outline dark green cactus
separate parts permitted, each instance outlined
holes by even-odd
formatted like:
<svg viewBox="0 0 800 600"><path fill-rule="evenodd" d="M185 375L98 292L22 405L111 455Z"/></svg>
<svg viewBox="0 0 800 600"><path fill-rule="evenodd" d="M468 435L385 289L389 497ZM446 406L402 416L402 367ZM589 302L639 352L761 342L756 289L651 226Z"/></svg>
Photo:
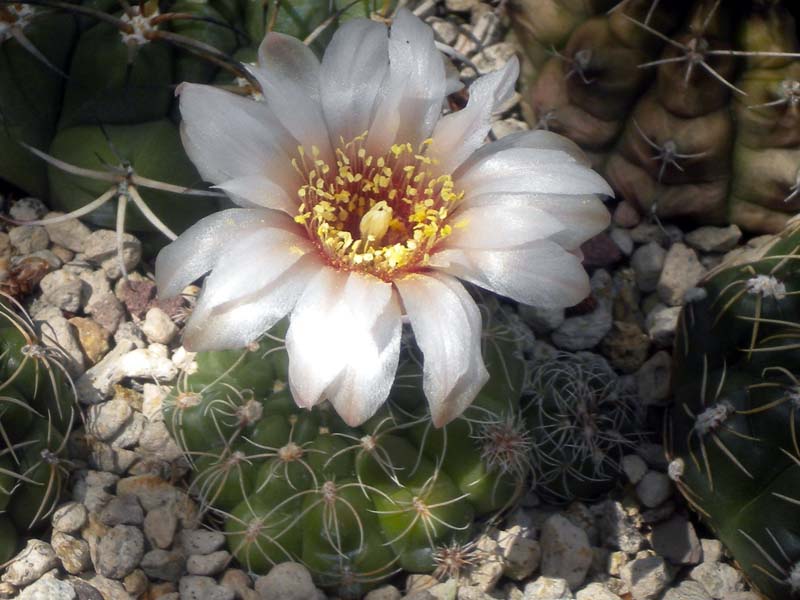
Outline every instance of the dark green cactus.
<svg viewBox="0 0 800 600"><path fill-rule="evenodd" d="M68 477L65 447L75 412L75 395L68 375L63 366L59 350L56 346L43 344L46 332L40 336L20 305L4 294L0 299L0 556L0 562L4 562L16 552L19 534L44 523L58 502L63 484Z"/></svg>
<svg viewBox="0 0 800 600"><path fill-rule="evenodd" d="M800 120L797 109L800 102L800 51L796 22L798 3L787 0L680 0L667 2L656 0L512 0L511 5L516 36L526 50L529 75L525 95L530 123L568 136L584 148L621 198L648 215L689 218L708 223L734 222L751 231L778 232L800 205L797 182L800 171Z"/></svg>
<svg viewBox="0 0 800 600"><path fill-rule="evenodd" d="M800 439L798 435L798 409L800 405L800 322L800 227L796 219L754 262L717 269L692 292L681 316L675 350L675 403L667 423L666 442L670 460L670 474L685 497L728 548L755 587L772 600L800 597Z"/></svg>
<svg viewBox="0 0 800 600"><path fill-rule="evenodd" d="M349 428L327 404L308 410L297 408L286 385L286 360L280 325L254 347L239 351L201 353L165 403L165 420L195 468L191 486L204 508L224 516L229 549L246 569L263 574L275 563L297 559L309 567L319 585L334 589L341 597L356 598L399 570L453 574L459 553L467 553L480 522L512 506L527 486L530 463L530 440L518 407L524 371L511 330L486 318L483 353L492 378L471 407L459 418L440 429L433 428L422 392L419 351L407 340L398 380L387 404L361 428Z"/></svg>
<svg viewBox="0 0 800 600"><path fill-rule="evenodd" d="M563 502L595 499L612 488L619 479L622 457L631 452L642 438L641 421L635 391L627 387L603 358L596 354L560 352L533 366L525 393L531 396L524 409L532 439L535 491L550 501Z"/></svg>

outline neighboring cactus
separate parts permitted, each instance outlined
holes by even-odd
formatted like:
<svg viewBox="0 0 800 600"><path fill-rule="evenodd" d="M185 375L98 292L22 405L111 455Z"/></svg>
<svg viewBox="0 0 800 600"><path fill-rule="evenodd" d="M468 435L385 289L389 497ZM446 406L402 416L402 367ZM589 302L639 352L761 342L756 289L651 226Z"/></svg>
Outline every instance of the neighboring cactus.
<svg viewBox="0 0 800 600"><path fill-rule="evenodd" d="M620 477L622 457L632 451L641 439L641 415L638 410L635 390L629 389L603 358L596 354L560 352L534 365L524 392L531 397L523 411L529 426L533 449L533 468L536 493L551 501L566 502L576 499L591 500L608 491Z"/></svg>
<svg viewBox="0 0 800 600"><path fill-rule="evenodd" d="M348 428L327 404L308 410L297 408L286 385L286 355L281 340L281 324L257 345L241 351L197 353L192 365L165 403L165 420L195 469L191 486L204 507L224 516L228 547L246 569L261 574L280 561L299 560L309 567L319 585L334 589L341 597L356 598L399 570L453 574L465 560L478 518L492 516L510 507L526 488L530 465L530 441L518 410L524 368L509 330L490 321L485 330L484 357L493 378L466 413L440 430L432 427L421 387L421 369L417 349L407 342L399 377L388 404L361 428Z"/></svg>
<svg viewBox="0 0 800 600"><path fill-rule="evenodd" d="M174 93L180 82L216 83L244 94L258 94L257 85L243 63L253 61L267 28L301 38L311 35L323 43L322 29L336 17L365 16L376 8L371 0L361 0L355 3L306 0L277 3L246 0L150 1L133 4L112 1L67 3L56 0L23 1L19 3L0 3L0 179L48 202L53 209L73 211L88 207L79 214L104 227L124 226L136 232L182 230L220 207L221 193L206 197L180 198L184 189L200 185L202 180L182 149ZM122 205L123 200L133 202L139 210L126 213Z"/></svg>
<svg viewBox="0 0 800 600"><path fill-rule="evenodd" d="M69 378L61 363L60 350L54 346L44 345L21 306L4 293L0 298L0 437L3 449L0 453L0 564L11 557L17 550L18 534L45 522L57 504L63 484L68 477L65 444L73 421L75 397Z"/></svg>
<svg viewBox="0 0 800 600"><path fill-rule="evenodd" d="M693 0L625 0L620 2L604 0L514 0L510 3L517 36L528 56L527 115L532 124L566 135L584 148L618 194L645 213L660 217L687 217L710 224L731 221L751 231L778 232L800 205L798 186L800 171L800 57L795 19L797 3L780 0Z"/></svg>
<svg viewBox="0 0 800 600"><path fill-rule="evenodd" d="M702 282L681 314L675 348L675 403L667 424L666 437L671 476L685 497L728 548L754 586L772 600L800 597L800 444L798 433L800 398L800 319L800 224L795 220L775 241L761 250L762 257L753 262L717 269Z"/></svg>

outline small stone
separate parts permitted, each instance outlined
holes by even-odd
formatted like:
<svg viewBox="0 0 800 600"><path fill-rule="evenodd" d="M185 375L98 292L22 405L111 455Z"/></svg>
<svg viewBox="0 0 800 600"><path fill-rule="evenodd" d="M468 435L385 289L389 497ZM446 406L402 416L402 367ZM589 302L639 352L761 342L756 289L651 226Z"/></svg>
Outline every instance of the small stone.
<svg viewBox="0 0 800 600"><path fill-rule="evenodd" d="M714 562L704 562L690 570L689 576L690 578L702 585L706 592L715 600L728 600L733 592L744 591L744 582L740 572L726 563Z"/></svg>
<svg viewBox="0 0 800 600"><path fill-rule="evenodd" d="M556 346L562 349L573 351L590 349L597 345L610 330L612 326L612 317L610 311L604 305L598 305L592 312L582 315L567 318L552 334L551 339Z"/></svg>
<svg viewBox="0 0 800 600"><path fill-rule="evenodd" d="M87 226L77 219L71 219L52 224L45 224L44 226L52 242L70 250L74 252L82 252L85 243L91 234L91 230ZM52 212L46 215L46 219L50 219L62 216L65 213L57 212Z"/></svg>
<svg viewBox="0 0 800 600"><path fill-rule="evenodd" d="M233 590L217 584L215 580L209 577L195 576L190 575L181 578L179 586L180 594L180 600L234 600L235 596Z"/></svg>
<svg viewBox="0 0 800 600"><path fill-rule="evenodd" d="M169 358L166 346L159 344L153 344L146 348L135 349L120 357L116 367L121 379L126 377L147 379L161 381L171 381L177 374L177 367Z"/></svg>
<svg viewBox="0 0 800 600"><path fill-rule="evenodd" d="M87 517L87 512L85 507L81 504L77 502L69 502L59 507L53 514L52 521L53 530L70 534L78 531L86 525Z"/></svg>
<svg viewBox="0 0 800 600"><path fill-rule="evenodd" d="M136 598L143 594L147 589L149 585L148 579L145 573L140 569L136 569L124 578L123 585L126 591L132 596Z"/></svg>
<svg viewBox="0 0 800 600"><path fill-rule="evenodd" d="M607 233L601 232L583 243L580 248L583 255L583 265L588 268L595 267L611 267L622 259L622 252Z"/></svg>
<svg viewBox="0 0 800 600"><path fill-rule="evenodd" d="M614 321L611 330L603 339L601 343L601 351L609 360L612 366L626 373L632 373L641 367L647 358L650 345L650 339L636 323L621 321Z"/></svg>
<svg viewBox="0 0 800 600"><path fill-rule="evenodd" d="M401 600L402 596L401 592L395 587L391 585L385 585L367 593L363 600Z"/></svg>
<svg viewBox="0 0 800 600"><path fill-rule="evenodd" d="M133 411L129 404L123 400L113 399L107 402L91 406L88 412L87 419L87 429L89 433L98 439L104 441L109 440L117 434L120 430L132 417Z"/></svg>
<svg viewBox="0 0 800 600"><path fill-rule="evenodd" d="M441 19L437 19L429 23L434 32L435 38L446 45L452 46L458 37L459 33L459 30L457 25L449 21Z"/></svg>
<svg viewBox="0 0 800 600"><path fill-rule="evenodd" d="M670 248L665 258L664 265L658 282L657 289L659 296L664 303L671 306L678 306L682 304L685 293L691 288L696 286L706 271L700 262L695 251L681 243L675 243Z"/></svg>
<svg viewBox="0 0 800 600"><path fill-rule="evenodd" d="M622 469L631 484L637 484L647 472L648 468L644 460L640 457L634 454L624 455L621 462Z"/></svg>
<svg viewBox="0 0 800 600"><path fill-rule="evenodd" d="M479 4L480 0L445 0L445 6L448 11L453 12L468 12L473 9Z"/></svg>
<svg viewBox="0 0 800 600"><path fill-rule="evenodd" d="M1 581L19 587L25 586L40 578L45 573L57 567L59 562L56 554L50 544L36 539L30 539L23 550L10 560Z"/></svg>
<svg viewBox="0 0 800 600"><path fill-rule="evenodd" d="M220 580L220 584L231 589L235 592L237 599L242 599L247 600L247 596L251 595L255 597L255 593L252 589L252 581L249 575L244 571L240 569L227 569Z"/></svg>
<svg viewBox="0 0 800 600"><path fill-rule="evenodd" d="M559 578L555 578L543 576L529 583L525 586L523 600L573 600L573 595L566 580Z"/></svg>
<svg viewBox="0 0 800 600"><path fill-rule="evenodd" d="M684 516L676 515L666 521L655 525L651 534L651 544L654 551L676 565L687 565L699 563L702 557L702 548L693 526Z"/></svg>
<svg viewBox="0 0 800 600"><path fill-rule="evenodd" d="M168 345L175 337L178 331L177 327L166 312L156 306L147 311L144 321L141 325L141 330L150 342Z"/></svg>
<svg viewBox="0 0 800 600"><path fill-rule="evenodd" d="M101 575L96 575L89 580L89 583L100 592L102 600L130 600L130 596L125 589L122 583L108 578Z"/></svg>
<svg viewBox="0 0 800 600"><path fill-rule="evenodd" d="M225 545L225 538L224 534L218 531L201 529L195 530L183 530L180 534L180 540L181 546L187 555L205 555L210 554L219 550Z"/></svg>
<svg viewBox="0 0 800 600"><path fill-rule="evenodd" d="M163 421L158 421L154 422L149 422L145 425L139 440L139 451L145 454L151 455L169 463L177 460L183 456L182 451L177 445L167 429Z"/></svg>
<svg viewBox="0 0 800 600"><path fill-rule="evenodd" d="M512 44L508 42L501 42L488 46L472 57L472 62L478 69L480 73L489 73L500 69L505 66L508 61L517 54L517 48Z"/></svg>
<svg viewBox="0 0 800 600"><path fill-rule="evenodd" d="M174 538L178 523L176 516L170 505L155 507L153 510L149 511L144 519L144 533L149 542L155 547L165 549L171 546Z"/></svg>
<svg viewBox="0 0 800 600"><path fill-rule="evenodd" d="M69 323L76 329L80 345L88 361L88 365L93 365L100 361L110 349L109 341L110 337L109 332L97 322L91 319L83 317L74 317L69 319Z"/></svg>
<svg viewBox="0 0 800 600"><path fill-rule="evenodd" d="M76 377L81 375L85 369L85 360L75 328L61 314L49 316L43 320L37 319L36 323L41 336L42 343L46 346L57 349L58 354L71 376Z"/></svg>
<svg viewBox="0 0 800 600"><path fill-rule="evenodd" d="M222 572L231 559L230 553L224 550L220 550L206 555L193 555L188 558L186 564L187 570L190 574L212 576Z"/></svg>
<svg viewBox="0 0 800 600"><path fill-rule="evenodd" d="M734 248L738 243L741 238L742 233L737 225L733 224L726 227L703 226L692 231L687 234L684 239L687 245L703 252L725 252Z"/></svg>
<svg viewBox="0 0 800 600"><path fill-rule="evenodd" d="M663 600L712 600L711 598L699 583L692 581L682 581L677 587L667 590L662 599Z"/></svg>
<svg viewBox="0 0 800 600"><path fill-rule="evenodd" d="M503 574L512 579L519 581L528 577L539 568L541 557L541 549L538 541L525 536L521 527L515 526L508 530L499 532L497 538L499 550L503 559Z"/></svg>
<svg viewBox="0 0 800 600"><path fill-rule="evenodd" d="M417 574L411 573L406 577L405 584L405 590L407 595L412 595L412 594L425 591L438 584L438 580L430 575L424 574Z"/></svg>
<svg viewBox="0 0 800 600"><path fill-rule="evenodd" d="M665 562L661 557L652 555L633 559L621 569L621 579L628 585L633 600L657 600L669 583L672 576Z"/></svg>
<svg viewBox="0 0 800 600"><path fill-rule="evenodd" d="M609 590L600 583L592 583L576 593L576 600L621 600L619 596Z"/></svg>
<svg viewBox="0 0 800 600"><path fill-rule="evenodd" d="M143 432L146 422L146 418L139 412L134 412L131 418L115 436L111 441L111 447L118 451L134 447L138 442Z"/></svg>
<svg viewBox="0 0 800 600"><path fill-rule="evenodd" d="M52 576L48 576L42 578L22 591L18 597L18 600L77 600L78 597L75 590L71 584L65 581L59 580Z"/></svg>
<svg viewBox="0 0 800 600"><path fill-rule="evenodd" d="M148 309L151 305L156 295L156 287L154 282L136 273L131 275L128 279L119 281L115 287L115 294L123 303L132 316L138 319L143 319Z"/></svg>
<svg viewBox="0 0 800 600"><path fill-rule="evenodd" d="M634 243L627 229L616 227L612 227L609 234L611 238L624 256L631 256L634 250Z"/></svg>
<svg viewBox="0 0 800 600"><path fill-rule="evenodd" d="M325 599L324 594L316 588L309 572L303 565L291 562L286 562L275 565L266 576L260 577L255 581L255 590L260 596L262 600L306 600Z"/></svg>
<svg viewBox="0 0 800 600"><path fill-rule="evenodd" d="M88 314L110 334L115 334L125 316L124 308L121 302L109 291L92 298L87 305L86 312Z"/></svg>
<svg viewBox="0 0 800 600"><path fill-rule="evenodd" d="M593 555L586 532L573 524L563 516L556 514L548 518L542 527L540 539L542 557L541 564L541 573L545 576L566 579L571 590L577 588L584 580L592 561Z"/></svg>
<svg viewBox="0 0 800 600"><path fill-rule="evenodd" d="M648 406L662 406L670 400L672 361L670 353L660 350L644 363L635 375L638 394L642 402Z"/></svg>
<svg viewBox="0 0 800 600"><path fill-rule="evenodd" d="M652 470L647 472L640 482L637 484L636 489L637 494L642 503L649 508L657 507L671 497L672 493L671 482L666 474Z"/></svg>
<svg viewBox="0 0 800 600"><path fill-rule="evenodd" d="M143 555L140 564L146 575L152 579L177 582L185 572L185 556L179 551L174 550L170 551L156 548Z"/></svg>
<svg viewBox="0 0 800 600"><path fill-rule="evenodd" d="M671 348L673 344L681 307L668 307L658 303L648 314L645 326L651 339L656 346L663 348Z"/></svg>
<svg viewBox="0 0 800 600"><path fill-rule="evenodd" d="M511 134L530 130L529 126L525 122L515 118L499 119L493 123L492 122L491 132L496 139L501 139Z"/></svg>
<svg viewBox="0 0 800 600"><path fill-rule="evenodd" d="M89 458L90 466L105 471L121 475L126 473L140 458L135 452L119 448L114 448L108 444L97 441L91 444L91 450Z"/></svg>
<svg viewBox="0 0 800 600"><path fill-rule="evenodd" d="M662 269L664 265L667 253L662 246L654 242L641 246L634 251L631 258L631 265L634 271L637 285L642 292L650 292L656 290Z"/></svg>
<svg viewBox="0 0 800 600"><path fill-rule="evenodd" d="M720 562L723 560L725 552L724 547L720 541L716 539L701 539L701 544L703 556L703 562Z"/></svg>
<svg viewBox="0 0 800 600"><path fill-rule="evenodd" d="M47 249L49 245L49 237L44 227L40 226L26 225L11 228L8 232L10 244L17 250L18 254L27 255L38 251Z"/></svg>
<svg viewBox="0 0 800 600"><path fill-rule="evenodd" d="M34 197L26 197L18 200L11 205L9 209L9 213L12 218L17 221L22 221L41 220L48 212L48 208L46 204L40 200Z"/></svg>
<svg viewBox="0 0 800 600"><path fill-rule="evenodd" d="M117 525L109 530L107 534L99 540L95 565L97 572L106 577L114 579L122 579L138 566L144 554L145 539L142 533L138 528L127 525Z"/></svg>
<svg viewBox="0 0 800 600"><path fill-rule="evenodd" d="M565 320L564 310L560 308L543 308L521 304L517 306L521 318L535 333L546 334L559 327Z"/></svg>
<svg viewBox="0 0 800 600"><path fill-rule="evenodd" d="M100 265L108 277L113 280L121 277L120 263L117 252L116 232L108 230L99 230L91 233L84 243L83 250L87 260ZM138 264L141 258L142 250L140 241L131 234L123 233L122 263L128 272L132 271Z"/></svg>
<svg viewBox="0 0 800 600"><path fill-rule="evenodd" d="M592 508L598 516L597 523L600 538L606 546L631 554L638 552L645 540L620 502L608 500Z"/></svg>
<svg viewBox="0 0 800 600"><path fill-rule="evenodd" d="M613 222L621 227L629 229L634 227L639 224L641 218L635 207L624 199L623 201L619 202L613 213Z"/></svg>
<svg viewBox="0 0 800 600"><path fill-rule="evenodd" d="M151 475L138 475L121 479L117 486L118 495L131 494L135 495L144 509L149 512L157 507L170 504L183 527L190 527L189 523L196 519L197 508L187 494L159 477ZM186 552L189 554L197 552Z"/></svg>
<svg viewBox="0 0 800 600"><path fill-rule="evenodd" d="M54 531L51 538L51 544L62 565L67 572L76 575L88 570L91 568L91 559L89 546L87 542L83 540L62 532Z"/></svg>
<svg viewBox="0 0 800 600"><path fill-rule="evenodd" d="M118 364L122 357L134 348L133 344L129 342L122 342L118 341L116 346L99 362L84 373L76 383L79 401L84 404L97 404L103 402L111 392L113 386L124 378L118 371Z"/></svg>

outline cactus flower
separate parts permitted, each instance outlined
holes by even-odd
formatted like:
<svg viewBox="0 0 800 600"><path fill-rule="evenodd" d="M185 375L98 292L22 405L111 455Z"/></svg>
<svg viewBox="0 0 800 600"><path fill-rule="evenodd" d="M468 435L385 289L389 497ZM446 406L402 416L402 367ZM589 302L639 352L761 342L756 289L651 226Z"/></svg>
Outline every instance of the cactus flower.
<svg viewBox="0 0 800 600"><path fill-rule="evenodd" d="M188 350L239 348L258 338L283 317L291 315L286 337L291 391L297 403L306 408L328 399L348 424L357 425L371 416L388 397L398 363L402 323L409 322L424 357L423 386L436 426L446 424L469 405L488 378L481 354L481 315L460 279L523 303L550 308L570 306L582 300L590 289L578 246L608 226L608 213L597 195L612 193L606 182L589 167L580 150L568 140L546 131L524 132L484 145L492 114L512 96L519 64L514 57L502 69L479 77L469 88L469 100L463 110L440 116L448 88L445 59L435 47L431 29L409 12L401 9L390 27L366 19L349 21L336 32L321 61L297 39L271 32L263 41L253 73L264 91L257 101L208 86L184 84L179 92L183 139L188 154L204 178L226 192L238 206L202 219L160 252L155 268L161 296L175 296L188 284L209 272L183 338Z"/></svg>

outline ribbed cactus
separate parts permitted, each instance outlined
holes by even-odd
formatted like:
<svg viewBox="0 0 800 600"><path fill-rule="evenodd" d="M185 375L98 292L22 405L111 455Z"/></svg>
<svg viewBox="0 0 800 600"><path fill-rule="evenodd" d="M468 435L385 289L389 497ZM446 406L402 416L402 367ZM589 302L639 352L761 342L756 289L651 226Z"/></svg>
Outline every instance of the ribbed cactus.
<svg viewBox="0 0 800 600"><path fill-rule="evenodd" d="M59 347L44 342L46 331L40 336L20 305L3 294L0 298L0 437L2 450L0 454L0 562L4 562L16 552L19 533L43 523L57 504L63 484L68 477L68 463L65 456L66 437L70 430L75 412L75 396L68 376L62 365Z"/></svg>
<svg viewBox="0 0 800 600"><path fill-rule="evenodd" d="M754 585L771 600L794 598L800 595L800 442L798 434L800 399L800 371L798 360L800 344L800 225L796 220L753 262L715 270L692 295L680 318L675 350L675 402L666 428L666 444L670 460L670 474L688 501L721 539Z"/></svg>
<svg viewBox="0 0 800 600"><path fill-rule="evenodd" d="M255 60L258 46L268 29L303 38L311 34L319 45L329 36L333 17L367 16L373 9L390 8L365 0L353 3L306 0L276 3L254 2L249 0L149 1L140 3L106 0L99 2L62 2L56 0L0 4L0 179L48 202L52 208L71 212L87 206L84 216L105 228L124 222L128 230L142 231L181 231L220 206L221 194L181 198L181 192L203 182L182 148L174 94L181 82L212 83L246 94L258 94L258 86L244 64ZM137 205L135 210L117 211L114 206L122 198Z"/></svg>
<svg viewBox="0 0 800 600"><path fill-rule="evenodd" d="M516 36L528 53L528 83L525 98L531 124L567 135L589 152L620 198L657 217L687 217L710 224L731 221L753 231L777 232L800 206L798 179L800 172L800 58L796 23L797 3L779 0L676 0L668 2L656 0L512 0Z"/></svg>
<svg viewBox="0 0 800 600"><path fill-rule="evenodd" d="M441 429L433 428L421 388L422 371L418 351L409 340L390 402L361 428L348 428L328 405L306 410L296 407L286 383L286 358L280 325L253 347L240 351L199 353L165 403L165 420L194 468L191 488L206 508L224 517L228 548L247 570L264 574L274 563L297 559L309 567L319 585L336 590L341 597L355 598L399 570L453 574L467 552L480 522L513 505L529 483L531 441L518 407L524 371L511 330L485 312L484 358L493 378L465 414Z"/></svg>
<svg viewBox="0 0 800 600"><path fill-rule="evenodd" d="M642 438L641 415L638 410L635 391L626 386L604 359L596 354L559 352L553 357L534 364L526 388L524 414L529 426L532 443L533 468L536 493L551 501L566 502L576 499L591 500L608 491L616 484L622 471L621 462L623 456L631 452Z"/></svg>

